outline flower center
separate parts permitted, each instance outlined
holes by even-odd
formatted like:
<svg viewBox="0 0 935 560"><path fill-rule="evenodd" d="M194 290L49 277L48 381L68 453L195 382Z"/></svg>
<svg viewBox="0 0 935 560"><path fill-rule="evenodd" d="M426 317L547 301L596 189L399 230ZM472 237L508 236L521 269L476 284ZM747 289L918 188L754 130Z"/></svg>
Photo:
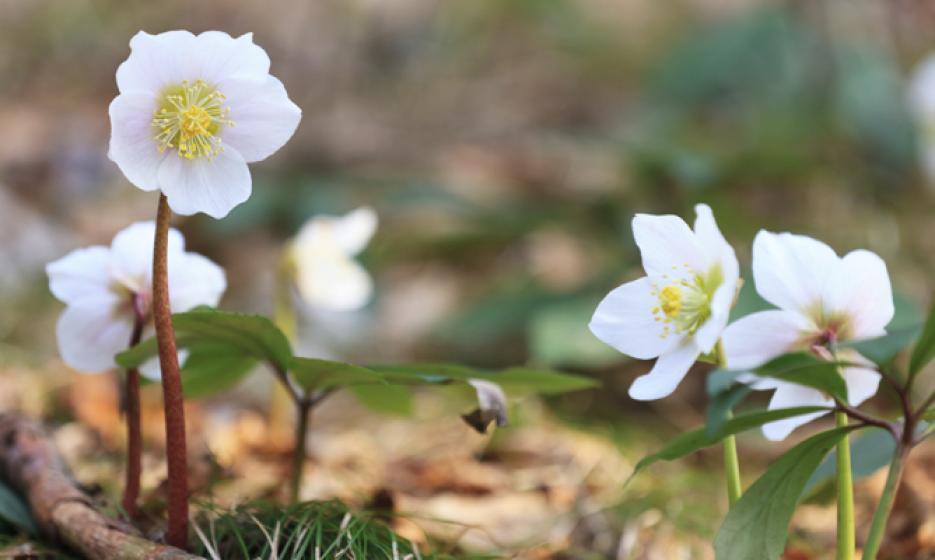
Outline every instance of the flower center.
<svg viewBox="0 0 935 560"><path fill-rule="evenodd" d="M694 334L711 315L711 298L724 279L719 267L715 267L705 276L697 273L688 278L670 280L666 274L661 278L670 282L661 288L656 283L652 284L652 294L658 303L651 310L655 320L663 323L664 327L660 336L665 338L671 334Z"/></svg>
<svg viewBox="0 0 935 560"><path fill-rule="evenodd" d="M163 152L167 149L176 149L179 156L187 159L212 158L223 150L222 142L218 134L223 126L233 126L233 121L229 118L230 110L223 105L226 98L222 93L200 79L192 83L185 81L178 85L168 87L164 90L152 119L158 151Z"/></svg>

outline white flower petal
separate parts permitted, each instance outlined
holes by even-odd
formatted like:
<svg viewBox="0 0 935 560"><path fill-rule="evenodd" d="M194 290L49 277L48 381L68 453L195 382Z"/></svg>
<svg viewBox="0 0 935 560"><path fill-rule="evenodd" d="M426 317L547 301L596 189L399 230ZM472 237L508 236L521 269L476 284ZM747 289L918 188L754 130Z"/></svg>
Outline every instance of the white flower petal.
<svg viewBox="0 0 935 560"><path fill-rule="evenodd" d="M765 299L780 308L805 313L813 306L821 301L822 291L827 277L839 264L840 260L832 249L825 244L810 237L785 233L777 234L761 230L755 238L753 246L753 271L757 292Z"/></svg>
<svg viewBox="0 0 935 560"><path fill-rule="evenodd" d="M161 364L158 356L154 356L142 364L138 369L139 373L149 380L157 382L161 381ZM189 355L189 351L185 349L180 349L178 352L178 362L182 368Z"/></svg>
<svg viewBox="0 0 935 560"><path fill-rule="evenodd" d="M661 276L665 275L681 277L692 271L706 271L708 267L706 255L696 239L695 234L681 218L671 215L658 216L643 214L639 214L634 217L632 224L634 239L640 250L644 269L649 276Z"/></svg>
<svg viewBox="0 0 935 560"><path fill-rule="evenodd" d="M739 266L735 252L719 230L710 207L705 204L699 204L695 206L696 220L694 226L694 231L698 242L707 255L709 262L721 264L725 281L732 281L735 285L739 275Z"/></svg>
<svg viewBox="0 0 935 560"><path fill-rule="evenodd" d="M723 283L715 292L710 304L711 315L695 333L695 340L702 352L707 353L712 351L718 341L722 336L728 321L736 290L736 281Z"/></svg>
<svg viewBox="0 0 935 560"><path fill-rule="evenodd" d="M69 305L59 318L56 332L60 353L65 363L73 369L86 373L97 373L117 367L114 358L116 354L128 348L134 320L127 314L115 312L116 307L92 304Z"/></svg>
<svg viewBox="0 0 935 560"><path fill-rule="evenodd" d="M669 350L683 338L679 335L663 336L664 322L655 320L652 309L659 304L657 299L652 293L652 282L647 276L620 286L612 291L600 302L589 324L589 329L600 340L627 355L640 359L649 359L657 357Z"/></svg>
<svg viewBox="0 0 935 560"><path fill-rule="evenodd" d="M774 410L810 406L821 406L832 407L834 404L833 400L824 397L820 391L811 388L789 383L782 383L776 390L768 406L769 410ZM795 429L831 411L829 410L810 413L768 423L763 426L762 430L765 437L772 441L782 441Z"/></svg>
<svg viewBox="0 0 935 560"><path fill-rule="evenodd" d="M768 310L744 316L727 327L722 336L727 365L731 369L742 369L759 367L770 360L794 349L794 345L807 332L816 328L805 318L797 313L781 310Z"/></svg>
<svg viewBox="0 0 935 560"><path fill-rule="evenodd" d="M365 306L370 299L373 291L372 281L365 269L352 260L339 253L322 254L298 267L297 282L299 293L306 303L319 309L337 311L351 311Z"/></svg>
<svg viewBox="0 0 935 560"><path fill-rule="evenodd" d="M270 69L270 59L264 49L253 42L253 33L247 33L235 39L225 32L217 31L207 31L196 36L194 42L194 51L189 55L194 57L193 65L195 74L190 79L200 79L215 86L223 81L235 77L247 79L262 80L266 78Z"/></svg>
<svg viewBox="0 0 935 560"><path fill-rule="evenodd" d="M495 421L497 426L501 427L506 425L508 420L507 411L508 403L507 398L502 388L497 384L490 381L478 379L469 379L468 382L475 389L478 401L479 409L486 415L492 416Z"/></svg>
<svg viewBox="0 0 935 560"><path fill-rule="evenodd" d="M189 160L172 153L163 161L158 172L159 184L173 211L182 215L191 215L201 211L216 219L223 218L235 207L248 199L252 189L250 172L245 161L235 149L227 146L221 153L210 159L201 158Z"/></svg>
<svg viewBox="0 0 935 560"><path fill-rule="evenodd" d="M629 396L636 400L654 400L666 397L672 393L688 372L701 353L692 340L686 339L677 347L659 357L651 370L648 374L638 377L629 388Z"/></svg>
<svg viewBox="0 0 935 560"><path fill-rule="evenodd" d="M118 296L111 288L110 265L110 253L106 247L97 246L76 250L46 266L46 271L49 277L50 289L57 299L65 303L71 304L85 302L116 303Z"/></svg>
<svg viewBox="0 0 935 560"><path fill-rule="evenodd" d="M190 310L200 305L205 305L216 307L227 287L226 275L223 269L207 258L192 252L170 256L169 267L169 277L170 305L173 312L182 312Z"/></svg>
<svg viewBox="0 0 935 560"><path fill-rule="evenodd" d="M115 236L111 244L111 250L114 274L124 286L138 293L148 293L151 289L152 265L156 226L153 221L133 223ZM176 230L170 227L168 242L168 251L170 262L175 259L175 255L184 253L184 237Z"/></svg>
<svg viewBox="0 0 935 560"><path fill-rule="evenodd" d="M850 367L843 369L843 375L848 391L848 401L851 406L857 406L876 394L881 380L881 375L873 369Z"/></svg>
<svg viewBox="0 0 935 560"><path fill-rule="evenodd" d="M334 231L335 239L342 251L351 256L359 254L366 246L375 233L378 223L378 216L371 207L360 207L338 219L334 225Z"/></svg>
<svg viewBox="0 0 935 560"><path fill-rule="evenodd" d="M195 36L188 31L176 30L153 35L140 31L130 41L131 54L118 68L116 76L118 88L121 93L136 92L158 94L166 85L177 84L186 79L198 79L195 75L197 68L192 54L195 50Z"/></svg>
<svg viewBox="0 0 935 560"><path fill-rule="evenodd" d="M109 146L108 157L116 164L131 183L144 191L151 191L158 188L157 172L160 165L167 156L167 152L160 152L154 139L152 120L156 105L154 94L133 92L120 94L112 102L109 109L111 125L111 137Z"/></svg>
<svg viewBox="0 0 935 560"><path fill-rule="evenodd" d="M849 336L853 339L871 338L884 335L886 326L892 320L894 313L893 295L886 265L882 259L874 253L864 250L857 250L849 253L843 258L839 267L828 277L824 290L824 311L826 315L843 314L851 320L852 331Z"/></svg>
<svg viewBox="0 0 935 560"><path fill-rule="evenodd" d="M909 106L918 118L923 120L935 114L935 56L929 56L918 64L910 80L908 90L908 98Z"/></svg>
<svg viewBox="0 0 935 560"><path fill-rule="evenodd" d="M279 80L269 75L265 79L259 81L234 78L224 79L218 87L227 97L226 105L230 110L230 119L234 122L233 126L225 127L221 132L221 138L225 145L234 147L248 163L265 159L281 148L293 135L301 119L301 110L290 100L284 87Z"/></svg>

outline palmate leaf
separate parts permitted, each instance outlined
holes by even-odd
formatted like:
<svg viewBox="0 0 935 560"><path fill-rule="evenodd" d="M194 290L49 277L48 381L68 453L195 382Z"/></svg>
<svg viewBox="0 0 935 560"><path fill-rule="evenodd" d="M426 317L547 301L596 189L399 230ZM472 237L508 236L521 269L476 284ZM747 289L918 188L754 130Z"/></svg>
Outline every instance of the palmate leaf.
<svg viewBox="0 0 935 560"><path fill-rule="evenodd" d="M205 308L194 310L173 315L173 322L178 346L187 348L199 343L210 342L218 345L226 344L239 353L258 360L267 361L285 370L289 367L292 353L288 340L285 336L267 317L229 312ZM137 367L157 353L156 339L153 337L116 357L117 362L121 367L130 368Z"/></svg>
<svg viewBox="0 0 935 560"><path fill-rule="evenodd" d="M342 362L312 358L295 357L291 361L289 370L298 384L308 391L338 387L368 384L379 384L385 388L387 383L383 375L370 369Z"/></svg>
<svg viewBox="0 0 935 560"><path fill-rule="evenodd" d="M871 427L853 438L850 445L851 449L852 472L854 481L871 475L891 462L896 443L893 437L888 431L875 427ZM803 499L810 498L817 494L821 494L820 489L831 483L836 475L836 449L829 454L813 473L808 482L803 493Z"/></svg>
<svg viewBox="0 0 935 560"><path fill-rule="evenodd" d="M753 371L757 375L789 382L810 387L831 395L842 401L847 402L847 387L838 370L839 364L822 360L811 354L803 352L781 355Z"/></svg>
<svg viewBox="0 0 935 560"><path fill-rule="evenodd" d="M731 509L720 528L714 541L716 560L773 560L778 559L785 546L789 522L804 487L812 474L828 452L842 437L858 427L844 427L818 434L797 445L779 459L754 483Z"/></svg>
<svg viewBox="0 0 935 560"><path fill-rule="evenodd" d="M661 450L645 457L637 463L631 477L650 465L661 460L669 461L683 457L693 452L718 443L726 436L753 429L769 422L820 411L830 411L830 408L810 406L742 413L724 423L721 429L709 434L705 427L682 434L674 439Z"/></svg>
<svg viewBox="0 0 935 560"><path fill-rule="evenodd" d="M387 382L394 384L428 384L465 383L472 379L480 379L493 382L509 390L547 394L561 393L597 387L599 382L591 378L544 369L517 367L496 371L478 369L456 364L383 364L368 367L373 370L385 375Z"/></svg>
<svg viewBox="0 0 935 560"><path fill-rule="evenodd" d="M911 355L909 370L909 374L912 378L935 357L935 303L933 303L921 333Z"/></svg>
<svg viewBox="0 0 935 560"><path fill-rule="evenodd" d="M217 343L209 341L195 344L189 346L189 355L185 361L181 371L183 392L186 398L199 398L218 393L236 386L257 364L257 359L241 352L235 347L227 343Z"/></svg>

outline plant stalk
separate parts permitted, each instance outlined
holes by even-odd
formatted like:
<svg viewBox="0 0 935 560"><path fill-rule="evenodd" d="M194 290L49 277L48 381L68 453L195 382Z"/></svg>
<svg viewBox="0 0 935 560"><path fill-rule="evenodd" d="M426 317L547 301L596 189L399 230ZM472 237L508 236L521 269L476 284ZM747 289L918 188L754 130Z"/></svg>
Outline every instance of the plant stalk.
<svg viewBox="0 0 935 560"><path fill-rule="evenodd" d="M306 443L312 406L312 402L307 394L306 396L297 402L296 412L297 416L296 421L296 431L293 452L293 457L290 486L290 499L291 503L297 503L299 500L306 457Z"/></svg>
<svg viewBox="0 0 935 560"><path fill-rule="evenodd" d="M869 534L862 555L863 560L875 560L883 540L888 519L891 512L902 476L905 462L909 450L899 443L890 465L883 492L874 514Z"/></svg>
<svg viewBox="0 0 935 560"><path fill-rule="evenodd" d="M183 393L169 298L168 273L168 241L171 213L166 196L160 193L156 224L153 266L153 311L161 370L165 418L168 477L168 520L166 538L170 545L183 549L187 549L188 533L188 492L186 434Z"/></svg>
<svg viewBox="0 0 935 560"><path fill-rule="evenodd" d="M138 500L140 491L142 443L140 390L140 375L137 368L131 368L126 371L123 400L127 431L127 460L125 476L125 485L121 503L124 510L130 518L135 518L139 516ZM140 342L145 321L145 311L142 307L142 301L138 295L134 294L131 299L131 303L134 313L134 325L129 345L130 349Z"/></svg>
<svg viewBox="0 0 935 560"><path fill-rule="evenodd" d="M740 498L743 492L740 472L739 459L737 450L736 439L735 435L729 435L723 439L724 460L725 472L729 506L732 507ZM724 353L722 342L719 340L716 346L717 364L721 367L726 367L726 357ZM732 412L728 410L728 418L732 417Z"/></svg>
<svg viewBox="0 0 935 560"><path fill-rule="evenodd" d="M845 435L837 445L837 549L836 560L853 560L855 552L855 527L853 486L850 447L848 435ZM848 423L848 415L842 411L836 411L835 416L837 427L846 427Z"/></svg>

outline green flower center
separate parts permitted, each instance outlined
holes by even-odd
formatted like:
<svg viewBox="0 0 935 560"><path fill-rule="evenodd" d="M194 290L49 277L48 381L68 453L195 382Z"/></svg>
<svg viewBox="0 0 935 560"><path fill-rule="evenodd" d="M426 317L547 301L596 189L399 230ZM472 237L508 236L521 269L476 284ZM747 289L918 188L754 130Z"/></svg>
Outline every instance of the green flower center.
<svg viewBox="0 0 935 560"><path fill-rule="evenodd" d="M672 334L693 334L711 317L711 301L716 290L723 282L723 274L718 264L704 275L696 273L690 277L670 280L668 275L662 275L661 280L669 282L661 286L655 283L652 284L652 293L657 303L652 309L655 321L663 323L664 327L660 337L665 338Z"/></svg>
<svg viewBox="0 0 935 560"><path fill-rule="evenodd" d="M221 92L199 79L192 83L185 81L178 85L166 87L159 98L159 103L151 119L158 151L163 152L168 149L176 149L179 156L187 159L212 158L223 150L222 142L218 134L224 126L233 126L233 121L229 118L230 110L223 105L226 98Z"/></svg>

